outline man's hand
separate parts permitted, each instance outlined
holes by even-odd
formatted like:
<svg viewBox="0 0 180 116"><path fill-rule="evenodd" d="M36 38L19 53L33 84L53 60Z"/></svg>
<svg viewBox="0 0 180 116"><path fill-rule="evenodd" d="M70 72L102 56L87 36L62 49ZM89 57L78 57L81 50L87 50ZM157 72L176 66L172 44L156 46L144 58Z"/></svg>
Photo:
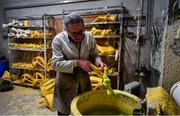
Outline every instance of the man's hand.
<svg viewBox="0 0 180 116"><path fill-rule="evenodd" d="M103 68L106 64L104 64L100 59L98 62L97 60L95 64L98 68L99 67Z"/></svg>
<svg viewBox="0 0 180 116"><path fill-rule="evenodd" d="M91 72L92 71L91 62L87 60L78 60L76 61L77 65L77 66L81 67L84 71Z"/></svg>

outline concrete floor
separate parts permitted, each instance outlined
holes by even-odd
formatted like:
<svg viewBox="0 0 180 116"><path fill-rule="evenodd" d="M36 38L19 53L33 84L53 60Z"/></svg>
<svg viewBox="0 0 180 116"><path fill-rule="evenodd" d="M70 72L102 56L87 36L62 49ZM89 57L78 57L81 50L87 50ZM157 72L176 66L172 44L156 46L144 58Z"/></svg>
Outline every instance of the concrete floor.
<svg viewBox="0 0 180 116"><path fill-rule="evenodd" d="M51 112L47 107L38 103L39 99L41 99L40 92L41 91L30 88L18 86L14 86L14 89L10 91L4 92L0 92L0 115L57 115L56 110L55 112Z"/></svg>

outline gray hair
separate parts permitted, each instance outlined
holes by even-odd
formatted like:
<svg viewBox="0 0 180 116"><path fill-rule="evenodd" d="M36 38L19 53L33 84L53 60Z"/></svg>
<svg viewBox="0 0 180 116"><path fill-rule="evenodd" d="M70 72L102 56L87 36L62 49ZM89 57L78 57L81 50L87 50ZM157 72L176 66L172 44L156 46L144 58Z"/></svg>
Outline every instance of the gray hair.
<svg viewBox="0 0 180 116"><path fill-rule="evenodd" d="M79 15L76 13L72 13L68 14L66 17L65 15L64 24L66 28L68 25L69 24L73 24L81 22L84 24L83 18Z"/></svg>

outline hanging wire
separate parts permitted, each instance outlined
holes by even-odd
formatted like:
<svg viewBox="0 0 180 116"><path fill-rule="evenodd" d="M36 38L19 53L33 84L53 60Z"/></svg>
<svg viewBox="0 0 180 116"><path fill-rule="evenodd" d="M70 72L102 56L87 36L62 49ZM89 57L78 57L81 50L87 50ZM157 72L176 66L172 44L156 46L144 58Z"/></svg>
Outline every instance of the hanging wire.
<svg viewBox="0 0 180 116"><path fill-rule="evenodd" d="M175 16L175 8L178 3L180 3L180 0L176 0L174 4L173 5L172 9L173 13L174 18Z"/></svg>
<svg viewBox="0 0 180 116"><path fill-rule="evenodd" d="M136 10L138 5L140 4L140 0L138 0L136 3L136 4L133 10Z"/></svg>

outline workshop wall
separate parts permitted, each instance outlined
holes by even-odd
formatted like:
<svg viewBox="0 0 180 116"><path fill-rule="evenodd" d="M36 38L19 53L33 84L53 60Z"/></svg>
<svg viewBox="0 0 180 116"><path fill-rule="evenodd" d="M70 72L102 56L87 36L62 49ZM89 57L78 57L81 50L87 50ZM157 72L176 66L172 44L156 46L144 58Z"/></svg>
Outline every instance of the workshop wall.
<svg viewBox="0 0 180 116"><path fill-rule="evenodd" d="M180 55L179 51L180 51L178 46L180 45L180 37L177 36L177 30L180 29L180 21L178 21L171 25L168 25L167 30L165 37L164 41L163 39L164 47L163 52L164 56L163 57L163 61L161 65L162 65L162 74L160 78L160 85L162 85L166 90L170 91L171 87L177 82L180 81ZM179 38L176 38L177 37Z"/></svg>
<svg viewBox="0 0 180 116"><path fill-rule="evenodd" d="M161 66L163 59L162 61L163 51L162 53L163 47L163 37L165 26L165 20L167 16L168 12L168 10L169 0L155 0L154 3L153 23L151 29L152 34L151 37L151 46L152 44L151 51L151 61L150 59L151 65L151 71L150 86L157 86L159 85L160 77L162 73L161 74L162 64Z"/></svg>
<svg viewBox="0 0 180 116"><path fill-rule="evenodd" d="M174 22L174 24L170 24L168 20L168 13L169 1L167 0L157 0L155 1L154 12L154 17L152 31L152 38L151 59L152 73L151 78L152 86L156 86L161 85L169 92L173 84L180 80L180 74L179 76L180 70L180 55L179 57L177 52L176 54L177 46L174 44L178 44L178 42L175 42L175 37L177 34L177 30L180 26L180 22Z"/></svg>

